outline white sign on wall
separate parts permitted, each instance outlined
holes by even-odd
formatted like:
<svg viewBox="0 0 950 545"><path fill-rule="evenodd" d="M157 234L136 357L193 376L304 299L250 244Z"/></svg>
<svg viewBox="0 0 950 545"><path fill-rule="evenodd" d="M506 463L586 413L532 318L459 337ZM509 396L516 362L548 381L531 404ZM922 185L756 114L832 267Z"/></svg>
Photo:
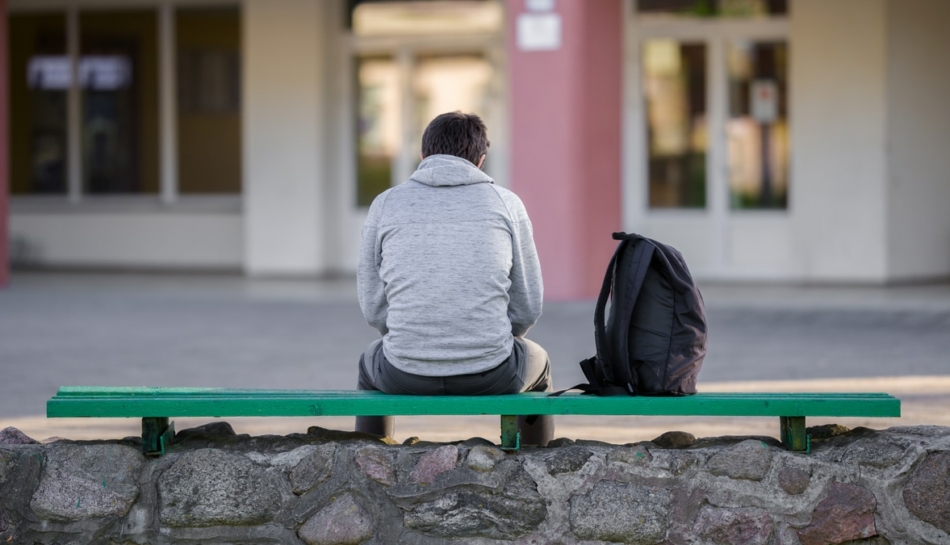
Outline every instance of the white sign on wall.
<svg viewBox="0 0 950 545"><path fill-rule="evenodd" d="M556 50L561 47L562 23L560 15L556 13L526 13L519 16L517 22L517 45L523 51L545 51Z"/></svg>
<svg viewBox="0 0 950 545"><path fill-rule="evenodd" d="M779 92L778 87L775 81L762 79L753 81L750 86L750 111L752 118L759 122L764 124L773 123L778 119L778 106Z"/></svg>

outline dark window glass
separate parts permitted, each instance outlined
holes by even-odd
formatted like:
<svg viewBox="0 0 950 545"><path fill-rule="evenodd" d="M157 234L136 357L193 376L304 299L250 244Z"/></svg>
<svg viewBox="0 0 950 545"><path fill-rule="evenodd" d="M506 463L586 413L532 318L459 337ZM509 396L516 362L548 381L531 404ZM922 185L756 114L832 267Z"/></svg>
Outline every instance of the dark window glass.
<svg viewBox="0 0 950 545"><path fill-rule="evenodd" d="M66 22L63 14L11 14L9 18L10 162L11 194L65 194L67 189L67 94L71 79L70 63L66 53Z"/></svg>
<svg viewBox="0 0 950 545"><path fill-rule="evenodd" d="M788 119L788 48L786 42L765 42L736 40L729 43L728 49L729 57L730 111L727 125L729 166L730 200L732 209L787 208L790 137Z"/></svg>
<svg viewBox="0 0 950 545"><path fill-rule="evenodd" d="M84 12L80 14L80 57L78 71L79 84L82 91L82 125L81 138L84 192L92 194L137 193L156 193L158 189L158 93L157 16L154 10Z"/></svg>
<svg viewBox="0 0 950 545"><path fill-rule="evenodd" d="M492 66L483 56L475 54L467 55L452 55L424 56L417 59L412 74L412 86L414 109L414 121L411 149L421 150L422 134L431 121L440 114L453 111L478 114L490 128L493 120L486 114L489 110L489 86L494 71ZM414 155L414 167L418 164L418 156Z"/></svg>
<svg viewBox="0 0 950 545"><path fill-rule="evenodd" d="M651 208L703 208L706 204L707 111L706 100L706 46L702 44L682 43L672 40L648 40L643 47L644 92L646 103L648 154L649 203Z"/></svg>
<svg viewBox="0 0 950 545"><path fill-rule="evenodd" d="M634 0L639 14L658 15L706 17L743 17L782 16L788 14L788 0Z"/></svg>
<svg viewBox="0 0 950 545"><path fill-rule="evenodd" d="M179 191L183 194L206 194L239 193L241 188L240 53L241 47L239 10L235 8L181 9L176 12L176 26L178 106L178 157Z"/></svg>
<svg viewBox="0 0 950 545"><path fill-rule="evenodd" d="M391 57L356 59L356 71L358 83L357 148L357 206L369 206L377 195L392 185L393 163L399 150L402 137L401 111L402 93L400 88L398 67Z"/></svg>

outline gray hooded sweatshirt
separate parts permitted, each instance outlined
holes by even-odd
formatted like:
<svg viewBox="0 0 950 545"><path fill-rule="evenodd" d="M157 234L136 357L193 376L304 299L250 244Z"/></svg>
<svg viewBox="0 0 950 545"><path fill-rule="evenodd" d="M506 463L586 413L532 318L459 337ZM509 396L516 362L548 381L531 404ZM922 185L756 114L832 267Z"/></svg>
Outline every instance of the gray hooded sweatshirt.
<svg viewBox="0 0 950 545"><path fill-rule="evenodd" d="M385 359L400 370L422 376L449 376L476 373L492 369L511 355L514 336L523 336L536 322L542 311L542 279L530 221L521 200L512 192L494 184L492 179L465 159L449 155L433 155L424 159L409 180L380 194L372 203L363 229L357 280L359 301L366 321L382 333Z"/></svg>

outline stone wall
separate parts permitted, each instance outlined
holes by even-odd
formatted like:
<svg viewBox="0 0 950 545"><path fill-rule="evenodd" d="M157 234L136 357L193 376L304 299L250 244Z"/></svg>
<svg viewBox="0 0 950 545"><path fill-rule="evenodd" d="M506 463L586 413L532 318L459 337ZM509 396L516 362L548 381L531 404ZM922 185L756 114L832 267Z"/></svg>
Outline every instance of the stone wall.
<svg viewBox="0 0 950 545"><path fill-rule="evenodd" d="M649 442L621 446L561 439L551 446L508 455L483 438L445 445L420 443L390 445L367 436L312 428L307 434L264 437L237 436L225 422L179 432L171 452L159 458L143 458L138 440L35 443L12 428L0 432L0 543L49 544L228 544L487 543L721 543L725 544L950 543L950 427L908 427L877 431L830 426L813 429L812 454L787 452L771 438L718 438L697 440L674 431Z"/></svg>

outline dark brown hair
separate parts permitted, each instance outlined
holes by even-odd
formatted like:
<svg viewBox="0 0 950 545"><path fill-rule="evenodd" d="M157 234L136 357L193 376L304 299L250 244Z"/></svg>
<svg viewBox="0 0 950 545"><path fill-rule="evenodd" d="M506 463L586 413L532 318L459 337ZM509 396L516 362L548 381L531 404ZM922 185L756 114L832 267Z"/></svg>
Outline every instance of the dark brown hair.
<svg viewBox="0 0 950 545"><path fill-rule="evenodd" d="M463 158L477 165L481 156L487 153L490 143L487 137L487 129L480 117L474 114L467 114L457 111L439 115L431 121L425 130L422 137L422 157L439 154L452 155Z"/></svg>

